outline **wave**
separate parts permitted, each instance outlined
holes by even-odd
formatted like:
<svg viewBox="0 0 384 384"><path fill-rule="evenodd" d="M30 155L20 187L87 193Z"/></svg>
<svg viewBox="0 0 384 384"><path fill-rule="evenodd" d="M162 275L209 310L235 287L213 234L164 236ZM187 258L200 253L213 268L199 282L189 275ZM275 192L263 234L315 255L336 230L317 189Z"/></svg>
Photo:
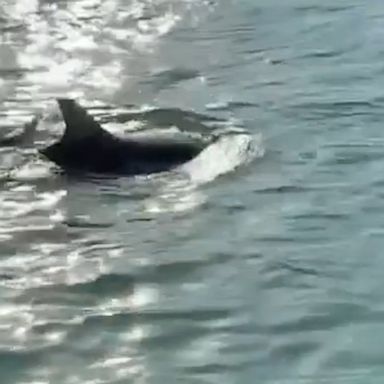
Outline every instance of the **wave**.
<svg viewBox="0 0 384 384"><path fill-rule="evenodd" d="M261 135L253 135L243 129L234 127L231 122L192 111L185 111L175 108L138 108L133 106L115 108L98 106L90 109L97 119L103 122L104 126L115 134L122 135L122 131L128 130L130 135L139 135L177 138L201 141L205 141L210 144L194 159L171 171L149 176L136 177L136 180L142 179L147 180L152 192L141 201L144 212L154 214L164 212L183 212L204 204L206 197L199 187L252 162L255 159L264 156L264 148ZM38 158L36 150L30 146L21 152L18 161L21 165L15 166L5 171L6 179L21 182L39 182L52 176L55 166ZM48 109L36 128L35 147L44 146L61 136L64 126L56 107ZM121 194L125 187L123 181L118 189L117 194ZM128 187L132 191L132 184Z"/></svg>
<svg viewBox="0 0 384 384"><path fill-rule="evenodd" d="M0 70L11 70L15 77L21 71L23 78L19 98L25 93L39 93L48 96L60 93L75 97L81 96L85 93L97 91L99 94L112 95L120 88L122 77L128 88L132 84L132 74L136 78L143 78L145 73L151 72L152 60L147 59L156 53L164 37L177 28L180 24L203 17L212 6L201 0L194 1L186 0L163 0L159 1L147 0L120 1L112 0L86 0L51 2L27 2L20 0L0 4L0 33L7 31L15 26L19 27L12 36L13 40L6 45L0 46L0 52L6 53L0 65Z"/></svg>
<svg viewBox="0 0 384 384"><path fill-rule="evenodd" d="M243 133L231 133L220 136L215 142L211 144L205 149L195 158L189 162L181 166L174 172L170 172L166 176L162 175L162 184L154 196L152 196L144 201L144 210L149 213L180 212L188 211L204 204L207 199L207 195L198 187L213 181L220 176L230 173L239 167L250 163L255 159L264 155L264 149L260 135L253 136L245 132Z"/></svg>

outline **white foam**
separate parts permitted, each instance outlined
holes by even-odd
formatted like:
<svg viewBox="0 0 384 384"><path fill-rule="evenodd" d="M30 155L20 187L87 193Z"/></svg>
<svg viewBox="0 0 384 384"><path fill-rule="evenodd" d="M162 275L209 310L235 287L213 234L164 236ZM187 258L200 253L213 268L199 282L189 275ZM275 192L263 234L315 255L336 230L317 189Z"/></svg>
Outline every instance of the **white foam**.
<svg viewBox="0 0 384 384"><path fill-rule="evenodd" d="M160 214L166 212L173 212L178 213L188 211L202 205L206 200L206 195L196 187L202 184L212 181L219 176L232 171L244 164L246 164L258 157L262 157L264 153L264 149L260 135L251 136L245 133L233 133L224 135L215 142L202 151L201 154L191 161L178 168L177 172L166 173L161 176L153 176L161 178L163 183L158 190L157 193L144 201L144 211L153 214Z"/></svg>
<svg viewBox="0 0 384 384"><path fill-rule="evenodd" d="M179 168L188 174L192 182L199 184L210 182L221 175L232 171L241 165L248 163L256 158L264 156L264 150L261 135L252 136L244 133L245 134L237 134L223 135L214 143L201 152L196 158Z"/></svg>

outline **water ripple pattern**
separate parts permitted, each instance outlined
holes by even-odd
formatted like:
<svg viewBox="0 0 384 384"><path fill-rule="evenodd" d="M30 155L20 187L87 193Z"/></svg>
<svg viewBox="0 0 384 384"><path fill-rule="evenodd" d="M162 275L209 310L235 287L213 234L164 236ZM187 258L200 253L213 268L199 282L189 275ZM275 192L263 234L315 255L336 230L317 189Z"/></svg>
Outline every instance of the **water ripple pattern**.
<svg viewBox="0 0 384 384"><path fill-rule="evenodd" d="M5 384L83 384L130 383L147 384L180 383L241 384L383 383L383 249L384 207L383 68L384 2L377 0L294 0L283 2L264 0L60 0L2 0L0 6L0 143L0 178L0 383ZM100 176L72 177L62 175L36 152L62 135L63 123L54 98L75 96L105 128L117 134L216 136L217 140L194 160L173 171L147 177L117 178ZM18 145L12 145L35 120L36 133Z"/></svg>

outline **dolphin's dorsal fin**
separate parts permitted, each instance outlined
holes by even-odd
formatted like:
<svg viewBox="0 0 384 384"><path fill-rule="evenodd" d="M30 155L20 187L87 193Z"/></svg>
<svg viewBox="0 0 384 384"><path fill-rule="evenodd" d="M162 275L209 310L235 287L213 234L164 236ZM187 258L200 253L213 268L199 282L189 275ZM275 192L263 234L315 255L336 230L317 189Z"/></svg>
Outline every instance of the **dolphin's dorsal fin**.
<svg viewBox="0 0 384 384"><path fill-rule="evenodd" d="M95 136L106 132L94 118L82 107L73 100L71 99L58 99L57 101L65 123L65 130L61 141L67 143L78 141L86 138Z"/></svg>

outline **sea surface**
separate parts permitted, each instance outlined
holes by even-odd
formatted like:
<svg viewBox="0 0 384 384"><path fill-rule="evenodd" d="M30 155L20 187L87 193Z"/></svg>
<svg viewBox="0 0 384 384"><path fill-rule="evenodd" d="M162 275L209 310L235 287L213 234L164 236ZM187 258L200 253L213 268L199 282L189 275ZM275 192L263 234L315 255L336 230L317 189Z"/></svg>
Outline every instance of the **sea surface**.
<svg viewBox="0 0 384 384"><path fill-rule="evenodd" d="M0 0L0 139L17 136L34 117L40 115L33 143L0 147L0 384L101 384L105 383L164 384L291 384L384 383L384 2L380 0L59 0ZM65 128L55 101L57 97L74 97L106 128L118 134L160 134L219 135L220 139L190 163L170 172L147 177L67 177L39 155L36 150L57 140Z"/></svg>

